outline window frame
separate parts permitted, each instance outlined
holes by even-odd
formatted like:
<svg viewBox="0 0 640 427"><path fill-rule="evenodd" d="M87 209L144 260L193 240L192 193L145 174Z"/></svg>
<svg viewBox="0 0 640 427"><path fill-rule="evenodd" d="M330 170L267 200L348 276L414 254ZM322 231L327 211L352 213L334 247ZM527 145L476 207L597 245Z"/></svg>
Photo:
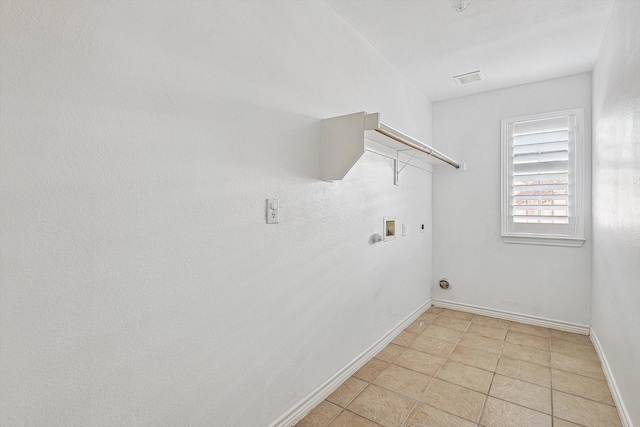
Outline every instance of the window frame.
<svg viewBox="0 0 640 427"><path fill-rule="evenodd" d="M572 109L539 114L507 118L501 121L501 235L503 242L509 243L560 246L581 247L585 241L584 234L584 114L584 108ZM513 177L511 173L513 162L512 150L513 151L512 136L509 131L509 126L515 123L552 118L558 117L573 117L574 123L575 137L569 139L569 212L570 224L557 226L560 232L556 233L548 232L549 227L544 223L546 231L542 232L522 231L515 230L511 206L512 190L511 191ZM523 228L534 228L536 224L531 224L531 227L520 227Z"/></svg>

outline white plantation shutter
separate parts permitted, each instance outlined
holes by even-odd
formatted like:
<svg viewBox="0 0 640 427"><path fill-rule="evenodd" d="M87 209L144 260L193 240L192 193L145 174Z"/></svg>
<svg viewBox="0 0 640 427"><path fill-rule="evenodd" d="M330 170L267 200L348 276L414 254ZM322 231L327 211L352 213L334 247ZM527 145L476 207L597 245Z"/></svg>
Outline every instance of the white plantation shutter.
<svg viewBox="0 0 640 427"><path fill-rule="evenodd" d="M510 125L512 134L512 159L513 165L510 203L514 222L525 223L569 224L569 138L576 134L570 129L568 116L554 118L517 122Z"/></svg>
<svg viewBox="0 0 640 427"><path fill-rule="evenodd" d="M524 237L527 241L517 241L521 243L552 244L568 244L554 241L560 239L580 239L579 244L570 241L568 245L573 246L582 244L580 201L578 194L581 190L580 180L581 162L578 155L581 138L580 129L582 118L582 109L549 114L509 119L503 121L503 169L502 173L503 187L502 191L503 237L509 243L515 242L509 237Z"/></svg>

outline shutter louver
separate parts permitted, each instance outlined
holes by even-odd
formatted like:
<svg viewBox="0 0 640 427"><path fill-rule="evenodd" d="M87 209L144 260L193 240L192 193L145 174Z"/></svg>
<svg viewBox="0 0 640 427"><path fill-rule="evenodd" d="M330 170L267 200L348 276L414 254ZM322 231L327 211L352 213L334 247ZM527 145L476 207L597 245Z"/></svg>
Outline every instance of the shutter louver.
<svg viewBox="0 0 640 427"><path fill-rule="evenodd" d="M510 206L514 223L569 224L569 147L570 129L568 116L519 122L513 123L512 142L512 162L513 166L511 188Z"/></svg>

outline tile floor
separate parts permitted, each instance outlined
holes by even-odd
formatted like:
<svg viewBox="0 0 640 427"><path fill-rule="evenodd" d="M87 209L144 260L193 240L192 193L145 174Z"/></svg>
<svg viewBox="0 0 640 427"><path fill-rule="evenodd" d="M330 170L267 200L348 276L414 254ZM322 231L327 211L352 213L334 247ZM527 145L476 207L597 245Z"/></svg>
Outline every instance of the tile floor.
<svg viewBox="0 0 640 427"><path fill-rule="evenodd" d="M373 358L299 422L296 427L428 427L520 426L525 427L622 426L605 379L599 360L589 337L570 333L457 311L431 307Z"/></svg>

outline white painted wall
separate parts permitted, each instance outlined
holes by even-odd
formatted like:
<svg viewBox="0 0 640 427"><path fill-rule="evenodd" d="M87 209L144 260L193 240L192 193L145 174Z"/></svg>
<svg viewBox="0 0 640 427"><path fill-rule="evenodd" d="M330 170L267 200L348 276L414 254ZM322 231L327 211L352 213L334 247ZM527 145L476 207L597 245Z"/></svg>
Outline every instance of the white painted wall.
<svg viewBox="0 0 640 427"><path fill-rule="evenodd" d="M593 266L592 327L599 341L628 415L633 425L640 426L640 298L640 79L640 2L616 0L593 75Z"/></svg>
<svg viewBox="0 0 640 427"><path fill-rule="evenodd" d="M393 187L391 162L367 153L342 183L319 182L320 118L360 111L381 112L386 122L429 143L431 135L431 104L323 2L52 2L13 0L0 2L1 79L0 260L0 426L265 426L279 417L429 299L431 275L431 174L411 167L404 170L401 187ZM381 232L383 215L394 215L407 225L408 235L390 243L369 244L370 235ZM265 198L281 199L281 224L264 225ZM427 233L418 233L419 222L427 223Z"/></svg>
<svg viewBox="0 0 640 427"><path fill-rule="evenodd" d="M591 255L590 214L586 212L586 243L580 248L509 244L503 243L500 236L500 177L501 119L581 107L585 110L585 153L590 151L591 101L591 74L587 73L434 103L433 108L433 140L435 146L467 165L467 172L434 175L433 215L434 227L433 261L434 265L434 283L433 298L583 325L589 325L591 269ZM444 291L436 285L441 277L449 278L453 288ZM590 185L586 183L585 206L590 206ZM588 182L590 160L588 154L585 159L586 175Z"/></svg>

